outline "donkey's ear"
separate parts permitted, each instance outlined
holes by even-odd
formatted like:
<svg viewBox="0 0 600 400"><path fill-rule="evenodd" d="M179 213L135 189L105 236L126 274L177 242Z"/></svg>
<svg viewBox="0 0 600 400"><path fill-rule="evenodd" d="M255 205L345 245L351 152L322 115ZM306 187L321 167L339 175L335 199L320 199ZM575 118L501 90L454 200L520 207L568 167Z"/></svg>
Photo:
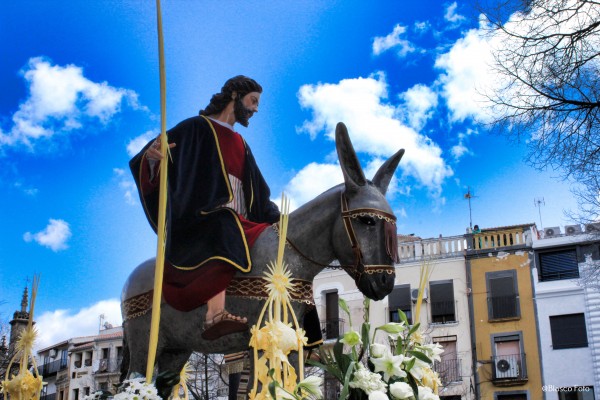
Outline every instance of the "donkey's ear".
<svg viewBox="0 0 600 400"><path fill-rule="evenodd" d="M378 188L381 193L385 195L390 182L401 159L404 154L405 150L401 149L387 160L379 169L372 180L373 184Z"/></svg>
<svg viewBox="0 0 600 400"><path fill-rule="evenodd" d="M346 189L350 191L356 191L358 187L366 185L366 180L363 171L349 137L346 126L341 122L336 125L336 145L338 156L344 177Z"/></svg>

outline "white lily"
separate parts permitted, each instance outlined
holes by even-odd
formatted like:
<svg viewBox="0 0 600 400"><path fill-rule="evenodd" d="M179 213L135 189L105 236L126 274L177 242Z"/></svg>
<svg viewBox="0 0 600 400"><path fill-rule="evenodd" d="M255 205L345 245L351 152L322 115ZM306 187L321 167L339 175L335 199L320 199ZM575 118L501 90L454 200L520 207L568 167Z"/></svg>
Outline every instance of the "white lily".
<svg viewBox="0 0 600 400"><path fill-rule="evenodd" d="M404 360L404 355L393 355L387 348L383 356L379 358L372 358L371 361L374 365L376 372L383 372L385 381L389 381L390 377L394 376L397 377L402 378L407 376L405 371L402 370L402 363Z"/></svg>

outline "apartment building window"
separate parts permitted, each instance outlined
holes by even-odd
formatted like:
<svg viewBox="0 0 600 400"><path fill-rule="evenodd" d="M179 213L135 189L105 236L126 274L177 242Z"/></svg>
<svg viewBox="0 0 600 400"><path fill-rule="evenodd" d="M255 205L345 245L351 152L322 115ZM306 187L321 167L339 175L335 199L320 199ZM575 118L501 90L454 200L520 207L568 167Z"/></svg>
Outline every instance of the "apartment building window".
<svg viewBox="0 0 600 400"><path fill-rule="evenodd" d="M388 296L388 317L390 322L401 322L398 310L401 310L406 316L409 322L412 323L412 311L411 294L410 285L399 285L394 287L393 291Z"/></svg>
<svg viewBox="0 0 600 400"><path fill-rule="evenodd" d="M322 323L322 332L324 333L325 339L334 339L338 338L341 334L340 326L344 323L339 317L339 303L338 305L339 296L337 291L325 293L325 299L326 311L325 315L326 319L324 323Z"/></svg>
<svg viewBox="0 0 600 400"><path fill-rule="evenodd" d="M493 381L520 380L527 377L525 358L522 343L522 332L514 332L516 333L498 334L492 334L493 350Z"/></svg>
<svg viewBox="0 0 600 400"><path fill-rule="evenodd" d="M519 303L517 282L515 269L514 270L491 272L486 273L486 280L488 295L488 316L489 320L493 320L520 317L520 307Z"/></svg>
<svg viewBox="0 0 600 400"><path fill-rule="evenodd" d="M62 368L66 368L68 364L68 351L67 349L63 349L61 352L60 367Z"/></svg>
<svg viewBox="0 0 600 400"><path fill-rule="evenodd" d="M515 392L501 393L497 392L495 395L495 399L493 400L529 400L528 396L526 392Z"/></svg>
<svg viewBox="0 0 600 400"><path fill-rule="evenodd" d="M558 389L558 400L595 400L594 391L593 386L577 386L575 387L564 387Z"/></svg>
<svg viewBox="0 0 600 400"><path fill-rule="evenodd" d="M579 273L576 249L569 249L557 251L539 253L539 281L547 281L579 278Z"/></svg>
<svg viewBox="0 0 600 400"><path fill-rule="evenodd" d="M77 388L75 389L73 389L73 400L79 400L79 389Z"/></svg>
<svg viewBox="0 0 600 400"><path fill-rule="evenodd" d="M452 280L445 280L441 281L434 281L430 282L429 298L431 306L431 315L433 323L447 323L456 321L455 312L455 305L453 288L453 284Z"/></svg>
<svg viewBox="0 0 600 400"><path fill-rule="evenodd" d="M433 336L432 341L439 344L443 348L443 352L440 356L440 361L436 361L434 364L434 369L438 374L444 387L453 382L458 382L462 380L460 365L460 360L457 354L457 336L451 335L452 336L434 337Z"/></svg>
<svg viewBox="0 0 600 400"><path fill-rule="evenodd" d="M587 333L584 314L580 313L578 314L574 314L550 316L550 324L552 340L553 349L561 349L587 347L588 346Z"/></svg>

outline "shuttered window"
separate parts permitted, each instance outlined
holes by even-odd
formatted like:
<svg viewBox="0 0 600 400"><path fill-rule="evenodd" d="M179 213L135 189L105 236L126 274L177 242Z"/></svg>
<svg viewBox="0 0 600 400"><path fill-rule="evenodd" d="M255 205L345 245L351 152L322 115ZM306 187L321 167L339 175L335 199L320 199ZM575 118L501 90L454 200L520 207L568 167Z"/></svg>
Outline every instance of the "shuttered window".
<svg viewBox="0 0 600 400"><path fill-rule="evenodd" d="M412 323L412 315L411 294L410 285L401 285L394 287L393 291L388 295L388 302L389 322L400 322L401 320L399 316L398 309L405 313L410 323Z"/></svg>
<svg viewBox="0 0 600 400"><path fill-rule="evenodd" d="M585 320L583 312L578 314L561 315L555 316L550 316L550 322L552 341L553 349L560 349L586 347L588 346L587 335Z"/></svg>
<svg viewBox="0 0 600 400"><path fill-rule="evenodd" d="M430 298L432 322L437 323L443 323L454 322L456 321L455 314L455 304L452 280L449 281L440 281L430 282Z"/></svg>
<svg viewBox="0 0 600 400"><path fill-rule="evenodd" d="M575 249L570 249L554 252L540 253L539 257L540 263L540 268L539 275L540 281L547 281L579 278L579 274L577 258L577 254Z"/></svg>
<svg viewBox="0 0 600 400"><path fill-rule="evenodd" d="M488 316L489 320L494 320L510 318L516 318L520 317L520 308L517 283L515 270L507 270L505 271L490 272L486 273L488 295L487 299L488 303Z"/></svg>

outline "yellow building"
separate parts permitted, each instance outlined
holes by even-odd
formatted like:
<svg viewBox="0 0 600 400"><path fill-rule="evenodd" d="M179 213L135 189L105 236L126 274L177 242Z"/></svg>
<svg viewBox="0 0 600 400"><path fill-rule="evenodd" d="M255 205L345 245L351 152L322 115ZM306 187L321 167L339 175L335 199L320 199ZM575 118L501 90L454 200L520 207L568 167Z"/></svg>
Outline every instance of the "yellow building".
<svg viewBox="0 0 600 400"><path fill-rule="evenodd" d="M485 229L468 237L468 248L466 256L467 274L469 289L469 306L472 334L473 362L478 398L485 400L524 400L543 399L538 333L533 297L531 271L531 256L532 235L537 234L532 224L489 229Z"/></svg>

